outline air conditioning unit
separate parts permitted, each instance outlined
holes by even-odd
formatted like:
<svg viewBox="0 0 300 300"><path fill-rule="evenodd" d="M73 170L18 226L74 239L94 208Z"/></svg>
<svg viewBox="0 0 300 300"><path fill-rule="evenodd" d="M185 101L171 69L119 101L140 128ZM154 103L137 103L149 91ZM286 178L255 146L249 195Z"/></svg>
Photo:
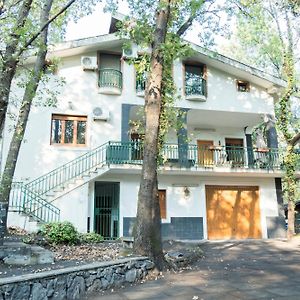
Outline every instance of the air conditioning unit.
<svg viewBox="0 0 300 300"><path fill-rule="evenodd" d="M84 71L85 70L96 70L98 68L97 63L97 57L89 56L82 56L81 59L81 65Z"/></svg>
<svg viewBox="0 0 300 300"><path fill-rule="evenodd" d="M108 121L110 118L110 112L108 111L104 111L99 107L95 107L93 110L93 120L96 121Z"/></svg>
<svg viewBox="0 0 300 300"><path fill-rule="evenodd" d="M123 49L123 54L121 55L125 58L136 58L138 55L138 50L136 45L131 45L131 47L129 48Z"/></svg>

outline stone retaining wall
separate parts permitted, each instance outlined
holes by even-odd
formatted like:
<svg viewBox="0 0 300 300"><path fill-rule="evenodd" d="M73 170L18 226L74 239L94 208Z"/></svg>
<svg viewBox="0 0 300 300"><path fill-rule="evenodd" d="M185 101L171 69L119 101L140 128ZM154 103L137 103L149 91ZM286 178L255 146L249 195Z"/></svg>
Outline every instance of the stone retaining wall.
<svg viewBox="0 0 300 300"><path fill-rule="evenodd" d="M0 300L25 300L72 299L82 299L86 293L92 293L114 287L120 287L127 282L130 283L143 279L154 266L152 262L145 257L137 257L139 258L122 259L109 262L100 262L79 266L66 268L57 270L53 270L41 273L24 275L0 279Z"/></svg>

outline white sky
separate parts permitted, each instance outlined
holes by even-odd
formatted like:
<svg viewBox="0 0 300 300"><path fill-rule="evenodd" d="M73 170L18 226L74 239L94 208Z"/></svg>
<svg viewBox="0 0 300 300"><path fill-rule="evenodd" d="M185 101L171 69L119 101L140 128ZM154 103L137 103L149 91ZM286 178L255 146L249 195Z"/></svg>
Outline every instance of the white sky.
<svg viewBox="0 0 300 300"><path fill-rule="evenodd" d="M97 5L92 14L82 18L76 23L72 22L69 23L66 30L66 35L65 40L71 40L100 35L108 33L110 22L111 15L108 13L104 13L103 10L104 5L101 3ZM126 6L122 1L119 6L119 12L125 14L126 14Z"/></svg>
<svg viewBox="0 0 300 300"><path fill-rule="evenodd" d="M68 41L83 38L96 36L100 35L107 34L109 29L111 14L103 12L104 4L100 2L95 8L92 14L82 18L76 23L72 22L67 26L65 39ZM199 39L197 36L197 32L199 29L196 24L186 35L185 39L193 42L199 45ZM128 13L128 9L125 0L119 2L118 12L126 15ZM218 45L223 44L226 42L223 38L216 36L215 40Z"/></svg>

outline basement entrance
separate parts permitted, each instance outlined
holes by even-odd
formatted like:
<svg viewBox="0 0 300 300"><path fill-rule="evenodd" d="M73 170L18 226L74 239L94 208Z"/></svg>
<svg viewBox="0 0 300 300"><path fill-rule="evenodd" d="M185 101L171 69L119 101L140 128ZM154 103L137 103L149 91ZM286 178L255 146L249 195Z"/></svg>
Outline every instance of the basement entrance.
<svg viewBox="0 0 300 300"><path fill-rule="evenodd" d="M103 236L106 240L118 238L119 232L119 183L113 182L95 182L95 191L94 214L94 231L99 234Z"/></svg>

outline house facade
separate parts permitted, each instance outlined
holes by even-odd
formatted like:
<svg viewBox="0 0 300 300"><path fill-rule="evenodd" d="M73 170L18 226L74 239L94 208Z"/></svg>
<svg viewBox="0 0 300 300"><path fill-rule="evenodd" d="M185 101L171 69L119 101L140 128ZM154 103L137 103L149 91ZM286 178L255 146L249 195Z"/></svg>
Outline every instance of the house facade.
<svg viewBox="0 0 300 300"><path fill-rule="evenodd" d="M145 86L143 79L137 77L134 67L125 57L137 55L139 50L134 44L131 51L123 54L121 39L112 32L106 35L63 43L52 50L48 58L59 57L61 62L54 77L64 77L65 83L61 86L51 85L59 92L57 107L32 107L15 174L15 181L10 200L9 225L16 225L35 231L38 223L59 220L70 220L80 232L96 231L108 239L132 235L136 211L142 159L142 137L133 123L140 120ZM178 129L170 128L162 153L162 162L159 168L159 195L161 211L163 238L184 240L270 238L284 236L284 213L282 209L281 166L276 131L273 124L276 95L284 85L282 81L261 71L195 45L191 45L195 51L193 56L182 61L174 61L173 74L179 97L175 105L179 110L183 126ZM254 127L263 121L267 123L267 145L255 145L251 134ZM6 124L2 149L2 162L6 157L11 136L11 121Z"/></svg>

